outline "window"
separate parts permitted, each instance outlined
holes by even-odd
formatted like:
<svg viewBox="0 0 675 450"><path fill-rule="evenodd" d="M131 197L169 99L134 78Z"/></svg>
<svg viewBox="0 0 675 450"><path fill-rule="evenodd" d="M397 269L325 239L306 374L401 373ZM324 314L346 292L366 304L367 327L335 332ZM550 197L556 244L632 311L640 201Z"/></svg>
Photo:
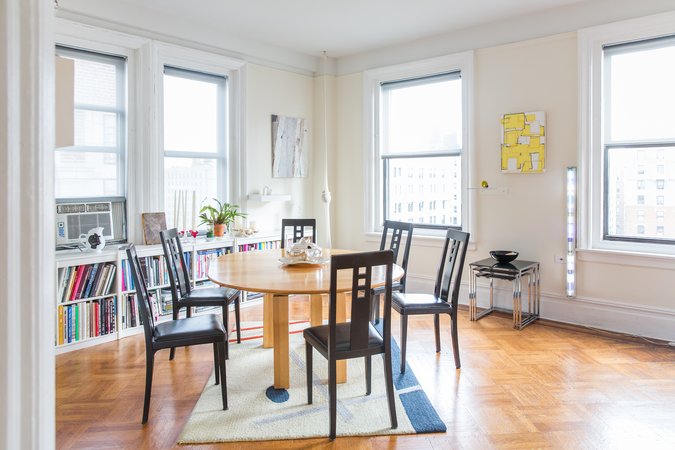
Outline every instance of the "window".
<svg viewBox="0 0 675 450"><path fill-rule="evenodd" d="M636 209L654 207L663 202L663 196L655 196L655 191L675 194L675 189L671 188L663 176L675 162L675 111L672 107L675 102L675 86L672 82L675 77L675 36L611 43L605 43L602 47L601 102L602 128L598 133L603 154L600 160L603 166L602 203L602 216L598 218L602 224L602 242L615 242L617 249L643 249L643 247L631 247L631 244L675 244L675 229L659 233L650 222L645 220L645 213ZM632 225L637 212L637 221L645 221L644 225Z"/></svg>
<svg viewBox="0 0 675 450"><path fill-rule="evenodd" d="M660 195L656 196L656 205L664 205L664 197L663 195Z"/></svg>
<svg viewBox="0 0 675 450"><path fill-rule="evenodd" d="M181 195L188 194L188 205L194 197L198 205L213 198L224 200L227 186L226 165L227 146L226 91L226 77L165 66L163 80L164 194L165 209L169 226L177 226L174 222L175 205L180 202Z"/></svg>
<svg viewBox="0 0 675 450"><path fill-rule="evenodd" d="M441 236L450 223L450 201L444 204L442 200L451 200L456 194L458 210L456 228L472 231L471 209L474 197L467 188L469 184L471 149L469 118L472 104L473 52L467 52L366 71L364 75L364 97L373 101L365 102L367 149L367 200L364 204L367 231L379 233L384 220L409 220L422 225L416 235ZM421 212L417 206L421 203L426 207L435 200L434 220L427 214L396 214L394 206L400 199L395 192L394 174L398 167L410 178L419 180L412 191L401 196L407 202L416 202L416 212ZM445 225L441 225L444 215L448 218Z"/></svg>
<svg viewBox="0 0 675 450"><path fill-rule="evenodd" d="M126 59L122 57L57 46L56 51L57 57L72 61L72 77L67 77L57 71L57 90L63 83L72 84L73 94L73 145L55 149L55 197L61 198L122 197L126 195L125 169L126 145Z"/></svg>
<svg viewBox="0 0 675 450"><path fill-rule="evenodd" d="M382 101L379 128L381 139L381 158L384 196L383 215L385 219L401 220L402 216L393 207L400 199L390 190L393 180L389 177L402 167L407 167L420 178L429 181L419 185L416 195L419 203L418 211L423 211L425 203L432 207L436 200L443 200L442 190L436 184L442 184L440 179L426 175L434 173L436 167L445 167L452 171L454 177L461 177L461 165L451 162L462 158L462 80L458 71L434 76L386 82L381 84L381 97ZM432 226L437 222L430 217L425 221ZM417 223L426 223L421 216Z"/></svg>

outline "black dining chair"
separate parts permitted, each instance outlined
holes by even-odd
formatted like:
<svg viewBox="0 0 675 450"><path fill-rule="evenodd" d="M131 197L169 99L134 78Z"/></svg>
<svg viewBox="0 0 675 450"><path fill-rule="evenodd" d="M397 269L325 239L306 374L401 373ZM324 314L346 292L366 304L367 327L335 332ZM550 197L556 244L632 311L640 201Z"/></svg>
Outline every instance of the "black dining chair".
<svg viewBox="0 0 675 450"><path fill-rule="evenodd" d="M138 308L143 325L145 337L146 355L146 380L142 424L147 423L149 411L154 364L154 356L157 351L162 349L204 344L213 344L215 373L215 384L221 384L221 391L223 410L228 409L227 400L226 373L226 358L225 351L228 334L219 316L211 314L157 323L154 318L153 309L145 278L141 270L134 244L129 244L126 248L129 266L136 289Z"/></svg>
<svg viewBox="0 0 675 450"><path fill-rule="evenodd" d="M329 316L328 324L305 329L303 333L306 343L306 366L308 403L312 404L312 380L313 348L328 360L329 368L328 382L329 388L330 440L336 439L336 430L337 387L336 383L337 361L361 357L365 357L366 395L371 394L371 356L382 353L384 360L384 371L391 424L391 428L397 428L397 420L395 406L391 354L391 288L393 265L393 251L382 251L336 255L331 257L330 275ZM382 334L374 327L370 319L370 309L372 292L371 283L372 271L375 266L385 266L386 280L384 296L383 329ZM346 269L352 270L351 309L351 322L337 323L337 271Z"/></svg>
<svg viewBox="0 0 675 450"><path fill-rule="evenodd" d="M448 229L444 243L442 257L435 284L434 294L406 293L395 293L392 298L392 306L401 316L400 324L401 330L401 361L400 372L405 373L407 331L408 315L433 314L436 345L436 352L440 352L441 348L440 337L440 314L448 314L451 318L451 331L456 369L461 368L458 342L457 315L458 297L464 263L470 234L459 230Z"/></svg>
<svg viewBox="0 0 675 450"><path fill-rule="evenodd" d="M281 248L284 249L286 242L286 232L287 228L292 228L292 243L298 242L302 237L309 236L311 232L312 243L316 243L316 238L317 234L316 227L316 219L282 219L281 232Z"/></svg>
<svg viewBox="0 0 675 450"><path fill-rule="evenodd" d="M201 306L222 306L223 323L229 327L229 305L234 303L237 343L241 343L240 320L240 291L233 289L221 287L209 287L196 289L192 288L181 242L176 228L159 231L168 270L171 287L173 320L178 319L180 308L187 308L186 317L191 317L192 307ZM176 350L172 349L170 353L170 360L174 358ZM226 354L228 354L228 346L226 342Z"/></svg>
<svg viewBox="0 0 675 450"><path fill-rule="evenodd" d="M392 289L393 292L405 292L407 269L414 227L411 222L404 222L385 220L383 226L381 241L379 250L385 250L387 247L387 238L389 242L388 248L393 250L394 260L404 271L403 277L398 281L393 282ZM384 293L385 286L380 286L373 289L373 319L375 324L379 323L380 317L380 296ZM405 241L403 252L399 261L399 252L402 241Z"/></svg>

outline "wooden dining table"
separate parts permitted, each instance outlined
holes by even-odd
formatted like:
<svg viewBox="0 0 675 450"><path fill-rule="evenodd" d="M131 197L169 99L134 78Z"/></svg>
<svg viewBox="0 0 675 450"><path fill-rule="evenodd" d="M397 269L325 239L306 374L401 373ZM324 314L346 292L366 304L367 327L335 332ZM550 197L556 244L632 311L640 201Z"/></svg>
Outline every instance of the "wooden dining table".
<svg viewBox="0 0 675 450"><path fill-rule="evenodd" d="M263 348L274 348L274 388L279 389L286 389L290 387L289 371L289 295L306 294L310 296L310 324L314 326L323 324L322 294L328 294L330 289L330 264L306 264L284 265L279 261L284 255L284 249L272 249L230 253L219 257L210 265L208 277L213 282L219 285L249 292L259 292L264 294L263 315ZM345 270L338 272L336 304L338 322L347 322L346 293L352 289L352 271ZM381 266L373 269L372 280L372 287L382 286L385 282L385 267ZM346 361L338 361L337 383L345 383L347 376ZM329 259L331 255L354 252L349 250L323 249L323 256ZM405 273L399 265L393 265L393 280L399 280Z"/></svg>

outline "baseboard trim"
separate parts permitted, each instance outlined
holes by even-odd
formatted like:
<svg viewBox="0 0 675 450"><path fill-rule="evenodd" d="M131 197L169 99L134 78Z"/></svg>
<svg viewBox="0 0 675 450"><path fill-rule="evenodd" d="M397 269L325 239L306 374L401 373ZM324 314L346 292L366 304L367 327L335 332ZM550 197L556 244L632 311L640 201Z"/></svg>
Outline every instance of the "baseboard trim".
<svg viewBox="0 0 675 450"><path fill-rule="evenodd" d="M610 300L579 297L569 298L558 294L542 292L540 317L545 320L561 324L577 326L586 329L596 330L643 338L653 339L666 342L675 342L675 310L635 305L628 305ZM512 310L512 292L507 284L499 283L494 290L494 307ZM408 280L408 291L419 290L423 292L433 292L434 281L428 277L411 274ZM489 296L489 287L479 285L477 290L478 306L488 306ZM469 283L463 283L460 288L460 304L468 305ZM527 291L523 295L523 305L526 306Z"/></svg>

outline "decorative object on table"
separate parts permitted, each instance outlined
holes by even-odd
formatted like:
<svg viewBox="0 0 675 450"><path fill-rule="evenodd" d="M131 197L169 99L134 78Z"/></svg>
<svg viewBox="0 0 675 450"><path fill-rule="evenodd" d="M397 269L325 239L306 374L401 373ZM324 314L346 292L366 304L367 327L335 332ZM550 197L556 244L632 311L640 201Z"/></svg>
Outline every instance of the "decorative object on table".
<svg viewBox="0 0 675 450"><path fill-rule="evenodd" d="M222 237L234 222L237 217L245 217L247 214L238 211L239 206L225 202L221 202L214 198L213 201L215 205L209 204L203 205L200 210L199 218L202 220L200 224L206 224L212 226L215 237Z"/></svg>
<svg viewBox="0 0 675 450"><path fill-rule="evenodd" d="M142 213L142 222L144 237L144 243L148 245L161 244L159 233L161 230L166 229L166 217L165 212L156 212L154 213Z"/></svg>
<svg viewBox="0 0 675 450"><path fill-rule="evenodd" d="M322 257L322 249L311 240L312 238L308 236L301 238L290 247L285 250L285 256L280 258L279 260L283 265L302 264L320 264L327 263L330 259Z"/></svg>
<svg viewBox="0 0 675 450"><path fill-rule="evenodd" d="M314 364L315 390L312 406L306 403L305 367L305 345L301 334L294 328L289 336L291 378L299 381L286 390L288 400L282 403L265 395L268 388L270 375L273 371L272 349L261 349L261 339L242 339L242 344L230 347L230 360L247 370L231 370L227 373L229 386L245 386L229 398L229 411L221 411L219 386L213 385L213 378L206 382L205 387L178 439L179 444L219 442L241 442L270 440L318 438L327 436L328 424L326 413L328 405L327 381L328 373L327 364ZM395 399L399 427L391 430L384 378L376 375L383 372L383 358L375 357L372 361L373 382L371 395L364 396L365 364L356 358L348 361L348 381L338 387L338 409L345 413L340 415L337 436L391 435L446 432L446 427L410 367L401 375L394 375ZM399 366L400 352L396 341L391 339L392 367ZM255 323L242 322L242 329L256 327Z"/></svg>
<svg viewBox="0 0 675 450"><path fill-rule="evenodd" d="M79 236L80 242L80 250L87 252L100 252L105 246L105 239L103 235L103 227L97 227L90 230L85 234L84 233Z"/></svg>
<svg viewBox="0 0 675 450"><path fill-rule="evenodd" d="M541 173L545 171L546 163L546 154L545 150L546 144L546 121L545 112L541 111L534 112L524 112L504 114L501 120L502 130L501 155L501 173Z"/></svg>
<svg viewBox="0 0 675 450"><path fill-rule="evenodd" d="M518 257L519 253L511 250L494 250L489 252L490 256L496 261L501 264L505 264L509 263L514 260Z"/></svg>
<svg viewBox="0 0 675 450"><path fill-rule="evenodd" d="M298 178L307 176L307 165L306 138L308 130L305 127L305 119L278 115L271 115L272 133L273 178Z"/></svg>

